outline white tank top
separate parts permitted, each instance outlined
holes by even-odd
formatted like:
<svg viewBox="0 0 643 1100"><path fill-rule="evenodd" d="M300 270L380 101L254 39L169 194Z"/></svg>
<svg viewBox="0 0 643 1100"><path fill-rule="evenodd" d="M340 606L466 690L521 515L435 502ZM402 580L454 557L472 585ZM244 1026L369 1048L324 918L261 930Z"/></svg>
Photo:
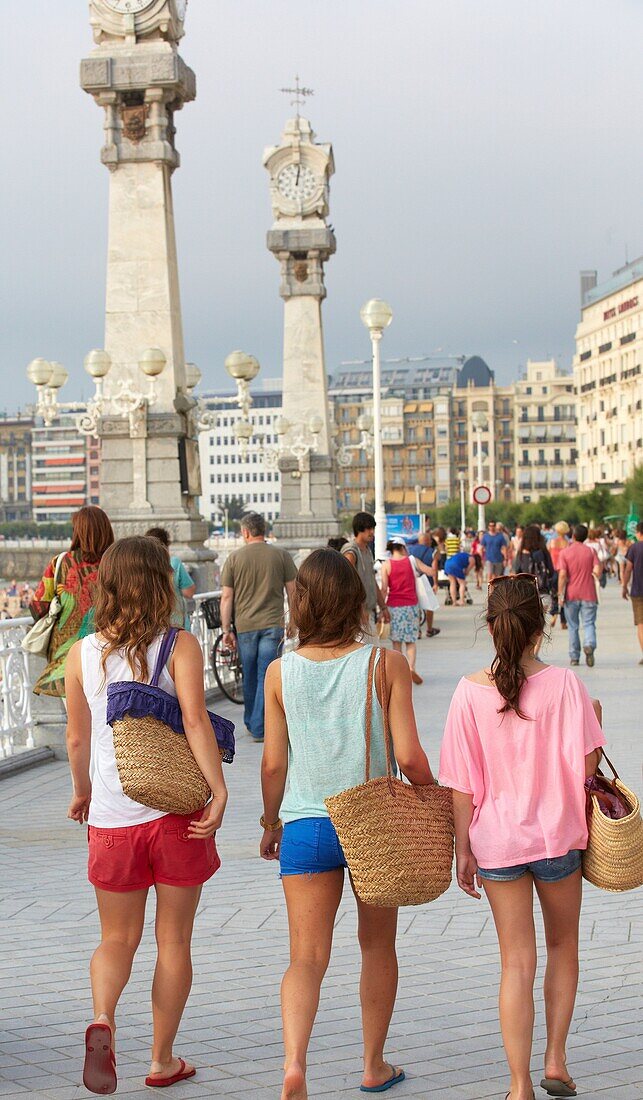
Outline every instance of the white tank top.
<svg viewBox="0 0 643 1100"><path fill-rule="evenodd" d="M116 828L136 825L165 816L164 812L144 806L125 795L118 774L114 750L112 728L106 723L107 695L107 684L120 681L132 681L134 677L127 661L121 652L111 654L108 659L105 678L101 664L103 644L94 633L82 639L81 653L83 690L90 708L92 722L90 772L92 791L88 821L90 825L102 828ZM148 649L147 658L150 679L163 635L159 635ZM159 685L163 690L176 697L175 685L166 667L161 672Z"/></svg>

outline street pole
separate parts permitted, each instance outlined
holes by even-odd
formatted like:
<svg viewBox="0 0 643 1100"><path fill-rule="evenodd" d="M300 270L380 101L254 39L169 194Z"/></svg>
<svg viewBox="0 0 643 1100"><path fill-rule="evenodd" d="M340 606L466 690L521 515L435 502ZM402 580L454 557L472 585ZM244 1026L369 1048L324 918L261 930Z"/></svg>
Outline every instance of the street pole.
<svg viewBox="0 0 643 1100"><path fill-rule="evenodd" d="M465 487L465 480L464 473L459 473L460 491L460 502L461 524L461 533L463 537L466 524Z"/></svg>
<svg viewBox="0 0 643 1100"><path fill-rule="evenodd" d="M421 516L421 499L422 487L418 484L415 485L416 507L416 513L419 519Z"/></svg>
<svg viewBox="0 0 643 1100"><path fill-rule="evenodd" d="M380 345L382 330L372 329L371 334L373 366L373 410L374 432L374 472L375 512L376 529L375 534L375 559L381 559L385 558L387 541L386 524L386 517L384 501L384 472L381 424L381 378Z"/></svg>
<svg viewBox="0 0 643 1100"><path fill-rule="evenodd" d="M366 494L361 492L360 497L360 507L362 512L365 512L366 508Z"/></svg>
<svg viewBox="0 0 643 1100"><path fill-rule="evenodd" d="M477 466L478 485L481 486L483 483L483 470L482 447L482 427L477 429L478 441ZM484 504L478 504L478 530L485 530L485 508Z"/></svg>

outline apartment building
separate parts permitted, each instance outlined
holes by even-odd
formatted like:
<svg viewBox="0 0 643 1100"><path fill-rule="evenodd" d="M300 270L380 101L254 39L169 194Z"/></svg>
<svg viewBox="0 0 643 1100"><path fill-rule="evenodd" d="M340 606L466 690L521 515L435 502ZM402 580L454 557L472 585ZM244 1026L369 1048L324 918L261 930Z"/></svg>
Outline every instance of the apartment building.
<svg viewBox="0 0 643 1100"><path fill-rule="evenodd" d="M73 413L62 413L53 424L36 423L32 430L32 500L33 518L38 521L67 522L78 509L86 504L99 504L100 472L100 445L98 440L79 433L76 424L79 409Z"/></svg>
<svg viewBox="0 0 643 1100"><path fill-rule="evenodd" d="M282 415L282 379L265 379L262 388L253 389L253 403L249 416L254 432L246 454L242 453L234 431L235 423L243 417L240 408L224 400L232 396L231 391L221 391L202 394L202 399L207 409L218 412L216 426L202 431L199 436L202 489L200 501L201 513L211 522L222 523L227 502L235 498L240 499L247 510L257 510L271 523L278 518L280 510L281 474L277 464L267 462L262 449L274 448L279 443L274 427L275 420Z"/></svg>
<svg viewBox="0 0 643 1100"><path fill-rule="evenodd" d="M31 457L33 418L19 416L9 418L6 414L0 418L0 523L32 519L31 496Z"/></svg>
<svg viewBox="0 0 643 1100"><path fill-rule="evenodd" d="M576 353L574 359L574 377L578 400L578 447L579 489L588 491L598 484L619 489L637 466L643 465L643 256L616 271L610 279L598 284L595 272L582 274L581 319L576 331Z"/></svg>
<svg viewBox="0 0 643 1100"><path fill-rule="evenodd" d="M515 489L515 499L521 502L537 501L541 496L564 491L575 492L578 488L576 435L577 431L577 405L573 375L562 372L555 360L541 361L528 360L524 375L513 385L515 410L514 433L515 471L513 478Z"/></svg>
<svg viewBox="0 0 643 1100"><path fill-rule="evenodd" d="M414 511L417 503L417 486L422 511L449 500L451 491L450 392L457 377L458 365L448 360L430 361L421 357L417 362L383 364L381 413L384 468L384 494L388 509ZM357 511L374 499L373 460L357 447L361 436L356 424L362 412L372 417L372 369L366 364L345 364L333 375L329 385L329 397L338 431L338 442L354 449L352 466L338 469L338 506L340 511Z"/></svg>

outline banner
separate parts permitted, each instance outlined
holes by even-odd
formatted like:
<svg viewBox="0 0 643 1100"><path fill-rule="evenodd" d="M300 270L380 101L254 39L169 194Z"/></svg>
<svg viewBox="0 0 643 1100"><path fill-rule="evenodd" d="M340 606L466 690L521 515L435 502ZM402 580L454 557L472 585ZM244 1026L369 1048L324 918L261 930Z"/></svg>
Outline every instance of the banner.
<svg viewBox="0 0 643 1100"><path fill-rule="evenodd" d="M416 539L423 530L423 517L415 514L387 514L387 539L396 536L401 536L408 540Z"/></svg>

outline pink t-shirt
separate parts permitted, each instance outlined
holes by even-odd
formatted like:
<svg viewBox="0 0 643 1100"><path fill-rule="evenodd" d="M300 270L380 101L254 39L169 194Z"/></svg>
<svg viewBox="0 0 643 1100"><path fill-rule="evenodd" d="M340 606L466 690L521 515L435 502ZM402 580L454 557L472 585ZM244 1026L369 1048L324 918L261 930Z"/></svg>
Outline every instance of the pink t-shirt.
<svg viewBox="0 0 643 1100"><path fill-rule="evenodd" d="M463 677L453 695L441 748L439 777L441 783L473 796L474 811L470 829L471 848L481 868L490 869L513 866L542 859L559 857L574 849L586 849L588 837L585 814L585 756L606 742L585 685L569 670L550 665L529 677L521 692L520 705L528 719L520 719L513 711L497 714L503 700L494 685L477 684Z"/></svg>
<svg viewBox="0 0 643 1100"><path fill-rule="evenodd" d="M567 575L565 600L570 601L582 601L597 602L596 583L592 572L598 561L597 555L591 547L583 543L573 541L560 555L558 568L564 570Z"/></svg>

